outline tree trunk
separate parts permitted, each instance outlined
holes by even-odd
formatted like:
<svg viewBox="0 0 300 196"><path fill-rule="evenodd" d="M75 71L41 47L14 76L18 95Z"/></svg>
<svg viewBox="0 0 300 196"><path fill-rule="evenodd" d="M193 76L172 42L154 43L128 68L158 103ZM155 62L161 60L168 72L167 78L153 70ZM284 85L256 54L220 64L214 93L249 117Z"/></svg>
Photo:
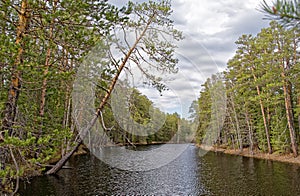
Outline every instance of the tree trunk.
<svg viewBox="0 0 300 196"><path fill-rule="evenodd" d="M43 79L41 93L41 98L40 103L39 114L41 118L41 125L39 133L39 138L42 134L43 130L43 120L45 112L46 97L47 85L47 76L49 72L50 63L52 50L51 45L51 44L53 37L53 33L55 20L53 19L52 19L50 24L49 33L48 47L46 52L45 63L44 65L45 69L43 75ZM57 4L57 0L55 0L53 3L53 13L57 12L56 11Z"/></svg>
<svg viewBox="0 0 300 196"><path fill-rule="evenodd" d="M283 74L281 74L284 79L283 89L284 91L284 98L285 102L286 116L288 124L290 135L291 142L291 146L293 153L294 157L297 157L298 155L298 146L297 146L295 130L294 123L294 118L292 106L291 90L291 83L290 85L288 81L286 81L284 72L281 73Z"/></svg>
<svg viewBox="0 0 300 196"><path fill-rule="evenodd" d="M133 45L127 53L124 59L119 67L115 76L112 80L110 85L96 112L93 118L90 122L88 126L78 135L76 141L75 139L76 145L72 151L71 151L61 158L60 160L53 168L46 172L48 175L57 173L66 162L73 154L78 148L83 141L87 134L90 130L95 124L102 111L108 100L118 80L120 75L131 55L136 48L138 44L148 29L155 15L153 15L149 20L140 35L138 36Z"/></svg>
<svg viewBox="0 0 300 196"><path fill-rule="evenodd" d="M298 130L300 133L300 111L298 111ZM297 101L297 105L299 109L300 107L300 95L298 95Z"/></svg>
<svg viewBox="0 0 300 196"><path fill-rule="evenodd" d="M250 121L249 115L247 110L246 109L245 115L247 124L249 137L250 147L250 154L253 155L253 136L252 127Z"/></svg>
<svg viewBox="0 0 300 196"><path fill-rule="evenodd" d="M16 31L16 38L15 43L18 48L14 63L11 70L11 79L8 94L7 100L4 111L4 117L2 121L2 131L0 132L0 144L4 140L1 132L7 130L10 137L13 133L13 128L16 118L17 107L17 103L21 87L21 72L18 70L23 61L24 45L24 40L26 29L28 28L30 17L28 10L28 5L27 0L22 0L20 10L17 10L19 19ZM6 168L6 164L9 159L14 159L14 157L8 157L13 155L9 152L9 148L4 146L5 147L0 147L0 170L4 170ZM0 178L0 184L4 183ZM17 175L17 179L19 178Z"/></svg>
<svg viewBox="0 0 300 196"><path fill-rule="evenodd" d="M258 97L259 95L259 101L261 112L262 113L264 126L267 140L268 152L270 154L272 154L272 147L270 141L270 137L269 128L267 123L267 119L265 113L264 106L261 96L260 98L261 94L260 91L259 86L256 86Z"/></svg>
<svg viewBox="0 0 300 196"><path fill-rule="evenodd" d="M231 120L232 123L235 124L235 126L236 136L238 137L237 142L238 142L240 151L244 150L243 149L242 139L241 134L240 127L237 115L237 112L236 112L234 100L232 100L232 96L230 101L231 103L234 116L235 123L233 123L232 117L230 116L229 116Z"/></svg>
<svg viewBox="0 0 300 196"><path fill-rule="evenodd" d="M299 38L296 36L295 37L293 40L293 47L294 45L293 49L294 53L293 58L293 64L296 65L297 63L298 58L299 60L299 56L297 52L297 45L298 45L296 40ZM296 104L299 109L300 107L300 86L299 79L296 79L295 89L296 89L295 91L297 96L297 100ZM300 128L300 111L298 108L298 132L296 132L296 137L298 142L299 140L300 134L299 136Z"/></svg>
<svg viewBox="0 0 300 196"><path fill-rule="evenodd" d="M288 124L289 132L290 132L291 148L293 152L294 157L298 157L298 148L296 139L296 135L294 123L294 118L292 102L292 85L286 75L286 70L288 71L291 69L289 59L282 58L281 61L280 65L279 65L281 69L281 76L283 84L284 96L285 108L286 112L286 116ZM295 56L296 51L296 42L294 42L294 62L296 62L297 56ZM277 40L278 51L281 54L282 51L280 42L278 41Z"/></svg>
<svg viewBox="0 0 300 196"><path fill-rule="evenodd" d="M272 154L272 147L270 142L270 138L269 127L267 117L265 113L265 109L264 104L261 97L261 93L260 89L258 85L256 85L257 94L259 97L259 102L262 115L263 119L264 126L267 140L268 152L270 154ZM254 69L255 68L251 67L253 78L254 76L254 82L258 81L257 80L257 78L255 74L254 73Z"/></svg>
<svg viewBox="0 0 300 196"><path fill-rule="evenodd" d="M18 51L16 57L15 62L12 67L11 80L10 89L9 87L8 97L4 113L4 117L2 123L2 129L4 130L8 130L10 135L11 135L15 119L17 106L17 103L20 91L21 85L20 78L21 80L21 73L18 69L22 62L23 55L24 51L24 42L25 32L28 27L30 18L29 16L27 0L22 0L20 9L18 12L19 19L16 34L16 40L15 42L18 47Z"/></svg>

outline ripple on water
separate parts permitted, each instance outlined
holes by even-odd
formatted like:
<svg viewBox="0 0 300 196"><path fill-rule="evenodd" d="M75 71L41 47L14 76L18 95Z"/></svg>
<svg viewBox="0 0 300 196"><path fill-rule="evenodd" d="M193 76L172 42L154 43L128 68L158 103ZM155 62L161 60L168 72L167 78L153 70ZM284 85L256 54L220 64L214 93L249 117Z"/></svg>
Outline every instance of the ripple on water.
<svg viewBox="0 0 300 196"><path fill-rule="evenodd" d="M29 196L64 195L68 196L79 195L300 195L300 171L299 166L295 165L269 161L210 152L203 156L199 156L199 149L191 145L172 162L155 169L144 171L135 171L121 170L110 166L91 155L84 155L76 156L71 159L69 164L75 168L72 170L61 170L57 176L45 176L33 178L30 184L23 182L19 191L20 195ZM144 147L151 150L157 146ZM120 160L126 161L126 158L120 156ZM173 148L175 147L169 144L165 147Z"/></svg>

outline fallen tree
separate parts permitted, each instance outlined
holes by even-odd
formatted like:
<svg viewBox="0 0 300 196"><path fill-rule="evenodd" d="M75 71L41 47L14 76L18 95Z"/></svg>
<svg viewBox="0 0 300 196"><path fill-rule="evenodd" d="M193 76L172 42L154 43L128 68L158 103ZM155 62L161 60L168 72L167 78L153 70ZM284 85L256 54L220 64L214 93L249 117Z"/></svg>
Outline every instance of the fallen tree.
<svg viewBox="0 0 300 196"><path fill-rule="evenodd" d="M125 69L127 64L131 62L135 63L143 75L149 80L151 85L161 91L165 89L165 87L156 76L148 72L148 68L141 66L141 62L146 63L150 67L166 72L176 73L176 65L178 61L173 55L176 45L171 42L178 41L183 38L180 32L173 28L173 22L168 18L171 14L170 1L162 1L158 3L149 1L149 3L134 4L130 2L128 5L132 11L132 15L126 24L126 26L115 27L114 31L119 30L123 35L123 42L119 42L115 44L116 48L123 54L123 58L119 61L113 57L112 52L108 52L112 63L115 68L115 73L109 85L108 89L105 89L105 94L92 118L87 125L77 136L75 140L75 145L72 150L62 157L46 174L56 174L74 153L83 142L84 139L89 132L95 125L99 117L102 116L102 111L109 99L121 74ZM133 33L135 40L131 44L127 37ZM105 127L103 121L102 122L102 127ZM121 62L120 65L116 62Z"/></svg>

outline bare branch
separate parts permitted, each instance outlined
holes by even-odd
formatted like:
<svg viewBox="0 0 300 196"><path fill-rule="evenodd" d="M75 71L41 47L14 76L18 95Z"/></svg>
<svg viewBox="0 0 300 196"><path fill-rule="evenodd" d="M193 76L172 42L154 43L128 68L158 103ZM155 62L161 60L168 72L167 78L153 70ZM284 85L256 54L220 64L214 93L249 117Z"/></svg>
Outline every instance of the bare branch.
<svg viewBox="0 0 300 196"><path fill-rule="evenodd" d="M100 113L100 117L102 126L105 131L111 131L114 127L113 125L111 128L107 128L104 121L102 111L98 112Z"/></svg>
<svg viewBox="0 0 300 196"><path fill-rule="evenodd" d="M17 176L16 179L16 184L14 192L13 191L12 195L15 195L17 192L19 188L19 174L20 170L18 164L16 160L13 152L11 147L9 147L10 152L12 160L13 160L16 170L17 174L15 175Z"/></svg>
<svg viewBox="0 0 300 196"><path fill-rule="evenodd" d="M130 46L127 40L127 35L123 26L122 27L124 40L128 48L130 48Z"/></svg>

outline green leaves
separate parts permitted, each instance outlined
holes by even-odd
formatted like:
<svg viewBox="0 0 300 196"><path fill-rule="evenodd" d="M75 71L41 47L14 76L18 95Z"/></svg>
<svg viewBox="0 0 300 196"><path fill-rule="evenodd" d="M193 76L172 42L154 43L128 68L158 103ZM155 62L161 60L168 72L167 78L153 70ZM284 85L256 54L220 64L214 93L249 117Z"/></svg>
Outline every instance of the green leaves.
<svg viewBox="0 0 300 196"><path fill-rule="evenodd" d="M299 116L300 95L299 74L299 33L297 29L284 29L281 25L272 20L269 27L261 30L256 36L250 35L242 35L236 42L238 48L233 58L228 61L228 70L224 72L227 91L227 107L226 116L221 134L221 141L226 141L226 146L235 148L238 143L243 144L239 147L248 146L252 149L254 146L258 146L261 151L266 151L270 152L268 142L275 152L280 153L285 153L290 152L293 138L290 137L289 132L292 126L288 124L288 119L295 119L294 116L299 118L292 121L297 124L294 129L299 130L300 119ZM200 124L197 135L197 140L199 143L204 136L205 128L209 127L210 120L210 116L212 112L211 103L211 92L212 86L208 85L212 81L209 78L204 85L198 100ZM289 96L294 107L286 107L289 103ZM293 111L287 116L287 111Z"/></svg>
<svg viewBox="0 0 300 196"><path fill-rule="evenodd" d="M284 25L288 26L289 27L299 27L300 23L300 5L298 0L277 0L273 2L273 5L268 5L268 3L264 0L262 1L260 8L261 6L261 11L262 11L269 15L267 19L273 19L277 20Z"/></svg>
<svg viewBox="0 0 300 196"><path fill-rule="evenodd" d="M0 143L0 145L8 145L16 147L28 147L33 145L36 141L36 137L32 136L32 135L29 131L27 134L26 139L21 139L17 137L11 136L9 136L8 131L5 131L4 138L4 142L2 143Z"/></svg>
<svg viewBox="0 0 300 196"><path fill-rule="evenodd" d="M11 162L9 151L4 151L10 147L20 155L17 160L20 167L27 171L31 169L32 163L38 162L42 163L58 155L72 144L73 133L70 128L72 124L71 109L71 94L74 77L78 66L89 50L111 32L112 27L126 22L130 9L120 10L106 1L80 0L43 1L28 0L26 6L26 16L31 16L24 33L16 44L17 34L16 29L21 23L19 15L21 5L26 1L0 1L0 99L1 133L5 128L1 125L9 106L8 97L9 89L12 85L12 78L16 76L19 80L17 101L16 110L11 112L16 114L14 118L9 119L13 125L5 135L4 141L0 143L0 163L9 170L10 165L15 165ZM115 74L114 70L109 68L110 74ZM108 47L102 42L100 47ZM14 177L8 174L7 178ZM124 10L125 14L119 14ZM2 157L6 157L5 161Z"/></svg>
<svg viewBox="0 0 300 196"><path fill-rule="evenodd" d="M171 12L171 2L163 0L158 2L154 1L139 3L128 2L128 12L123 9L126 13L129 13L127 21L114 27L114 35L112 35L115 42L112 43L111 48L117 48L120 58L114 58L119 55L111 56L113 62L118 62L127 59L125 63L129 68L129 63L135 64L141 73L146 78L145 84L149 84L150 86L154 87L160 92L166 89L165 86L158 76L158 75L168 73L176 73L177 69L176 66L178 62L174 54L176 46L176 41L183 39L182 33L174 28L173 21L169 19ZM115 53L115 49L112 49Z"/></svg>

